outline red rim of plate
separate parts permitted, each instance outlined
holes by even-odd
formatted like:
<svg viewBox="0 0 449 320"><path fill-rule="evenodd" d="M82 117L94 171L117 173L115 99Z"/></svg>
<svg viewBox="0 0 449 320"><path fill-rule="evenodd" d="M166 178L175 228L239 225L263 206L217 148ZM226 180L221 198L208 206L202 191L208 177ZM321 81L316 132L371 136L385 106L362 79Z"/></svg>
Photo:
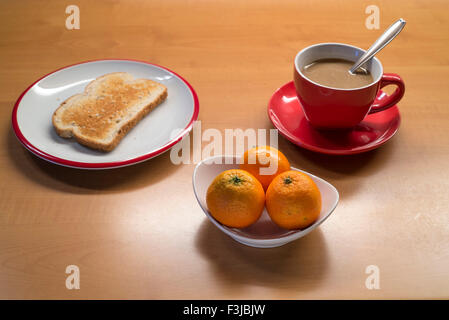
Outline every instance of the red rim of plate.
<svg viewBox="0 0 449 320"><path fill-rule="evenodd" d="M12 114L12 125L14 133L23 146L38 157L56 164L75 168L92 169L97 169L116 168L139 163L152 158L168 150L182 139L186 135L189 133L192 128L194 121L198 119L199 111L199 102L197 94L189 82L178 74L167 68L162 66L144 61L131 59L95 59L77 63L60 68L43 76L31 84L19 97L15 104ZM21 101L24 95L38 82L52 74L64 69L83 64L92 62L105 61L116 61L126 61L142 63L163 69L173 74L183 81L188 87L193 96L194 104L194 110L190 121L180 134L169 142L156 150L144 155L135 158L122 161L100 163L78 162L56 157L41 150L29 142L24 136L20 130L17 119L17 112Z"/></svg>
<svg viewBox="0 0 449 320"><path fill-rule="evenodd" d="M269 101L268 107L267 109L269 118L273 124L284 137L294 144L305 149L315 152L330 155L350 155L362 153L370 151L375 149L381 146L391 139L395 135L399 128L401 121L400 113L398 111L398 123L396 127L392 130L391 128L388 129L388 133L383 139L378 141L369 147L350 150L335 150L327 149L307 144L302 141L297 137L291 134L277 119L273 117L272 109L274 99L278 94L280 90L287 86L291 85L294 81L291 81L276 89Z"/></svg>

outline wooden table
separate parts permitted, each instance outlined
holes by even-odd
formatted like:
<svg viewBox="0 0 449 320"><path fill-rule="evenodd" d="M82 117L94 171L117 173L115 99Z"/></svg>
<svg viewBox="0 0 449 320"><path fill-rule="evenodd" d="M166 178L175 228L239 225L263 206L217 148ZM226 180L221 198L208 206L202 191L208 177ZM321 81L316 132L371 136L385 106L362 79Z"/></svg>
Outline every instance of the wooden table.
<svg viewBox="0 0 449 320"><path fill-rule="evenodd" d="M95 1L78 1L81 21L80 30L67 30L65 26L67 1L1 1L0 6L0 129L2 134L0 155L0 298L82 298L195 299L199 298L274 299L333 298L449 298L449 57L449 14L446 1L374 1L380 7L380 30L367 30L365 9L371 2L349 1L233 1ZM293 165L325 178L339 189L341 200L334 214L319 228L300 240L276 249L256 249L240 245L223 234L208 221L195 200L191 183L194 165L172 165L168 153L141 164L117 170L85 171L61 167L38 159L23 148L12 133L10 118L14 102L28 85L44 74L63 66L86 60L105 58L129 58L150 61L175 70L191 82L200 97L202 128L273 128L266 114L267 102L274 90L292 79L292 61L297 51L310 44L322 42L344 42L366 48L399 16L409 22L401 35L379 55L387 72L398 72L406 82L406 94L400 105L402 123L398 134L383 147L365 154L344 157L326 156L302 150L280 137L279 145ZM68 290L65 285L67 265L77 265L80 269L80 290ZM365 285L368 265L378 265L380 273L380 290L368 290Z"/></svg>

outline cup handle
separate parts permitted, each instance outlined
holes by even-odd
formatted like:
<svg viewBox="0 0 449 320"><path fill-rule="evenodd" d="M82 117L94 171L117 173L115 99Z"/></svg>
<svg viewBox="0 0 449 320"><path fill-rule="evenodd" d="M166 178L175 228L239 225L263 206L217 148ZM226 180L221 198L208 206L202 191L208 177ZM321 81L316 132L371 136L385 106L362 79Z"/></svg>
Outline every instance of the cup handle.
<svg viewBox="0 0 449 320"><path fill-rule="evenodd" d="M384 87L392 84L397 86L396 90L390 95L385 98L380 102L375 102L370 109L369 114L376 113L387 109L393 106L399 102L403 96L405 92L405 86L404 82L400 76L396 74L384 74L383 75L380 81L380 85L379 90Z"/></svg>

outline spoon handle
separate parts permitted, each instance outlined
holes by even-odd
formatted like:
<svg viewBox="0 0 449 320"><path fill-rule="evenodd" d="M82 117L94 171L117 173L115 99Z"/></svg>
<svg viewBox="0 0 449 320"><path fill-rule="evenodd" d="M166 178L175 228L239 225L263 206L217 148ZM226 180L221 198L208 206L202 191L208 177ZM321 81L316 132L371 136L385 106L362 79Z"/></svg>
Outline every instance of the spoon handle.
<svg viewBox="0 0 449 320"><path fill-rule="evenodd" d="M351 74L355 72L356 70L370 59L390 42L399 34L404 27L406 23L405 19L400 18L387 29L373 44L355 63L350 70Z"/></svg>

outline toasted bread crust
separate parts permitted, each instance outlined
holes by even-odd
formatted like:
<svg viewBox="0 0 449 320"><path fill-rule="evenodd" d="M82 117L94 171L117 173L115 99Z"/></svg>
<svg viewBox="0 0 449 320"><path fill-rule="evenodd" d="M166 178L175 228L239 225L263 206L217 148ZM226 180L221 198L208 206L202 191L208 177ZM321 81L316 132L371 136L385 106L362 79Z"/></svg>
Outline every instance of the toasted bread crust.
<svg viewBox="0 0 449 320"><path fill-rule="evenodd" d="M93 137L83 134L79 134L71 127L65 128L67 127L60 126L56 120L58 117L58 111L71 101L71 99L75 99L79 96L87 93L97 80L120 73L113 73L104 75L96 79L87 85L84 93L75 95L69 98L60 105L53 115L52 120L53 125L58 135L64 138L74 138L79 143L90 148L106 152L113 150L127 133L144 117L167 98L168 93L166 87L159 84L158 85L163 87L163 92L156 98L158 99L152 101L148 104L140 109L133 117L122 123L120 125L112 140L106 143Z"/></svg>

